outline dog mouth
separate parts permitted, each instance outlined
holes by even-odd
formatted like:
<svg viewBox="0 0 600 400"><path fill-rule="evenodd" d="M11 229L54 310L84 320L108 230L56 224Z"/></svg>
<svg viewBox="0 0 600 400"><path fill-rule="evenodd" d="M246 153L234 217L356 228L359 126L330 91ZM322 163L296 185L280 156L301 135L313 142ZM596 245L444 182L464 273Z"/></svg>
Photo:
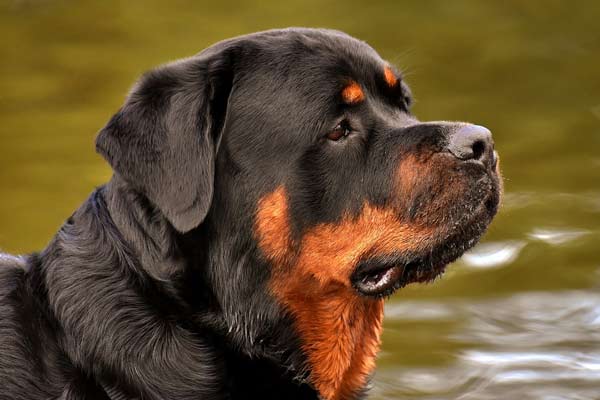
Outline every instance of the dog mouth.
<svg viewBox="0 0 600 400"><path fill-rule="evenodd" d="M394 286L401 282L404 276L404 273L408 266L402 265L396 265L374 264L374 266L368 265L361 265L357 270L357 276L353 277L353 285L361 294L378 296L385 293L394 290Z"/></svg>
<svg viewBox="0 0 600 400"><path fill-rule="evenodd" d="M370 259L360 264L351 278L353 287L362 295L377 298L389 296L399 289L412 283L432 281L443 272L446 264L436 265L429 264L426 260L417 260L406 262L399 261L393 262L380 259Z"/></svg>
<svg viewBox="0 0 600 400"><path fill-rule="evenodd" d="M380 298L389 296L397 290L406 286L412 283L421 283L430 282L443 273L448 262L423 258L410 261L403 261L399 259L403 256L395 256L382 258L372 258L361 263L356 269L351 278L352 285L357 292L364 296Z"/></svg>
<svg viewBox="0 0 600 400"><path fill-rule="evenodd" d="M481 203L476 212L462 222L459 227L450 230L440 229L440 233L432 235L431 244L419 251L405 252L400 251L395 253L377 256L368 256L360 261L349 279L353 287L360 295L378 298L389 296L399 289L413 283L425 283L433 281L445 271L446 266L456 260L477 243L487 228L497 210L499 199L497 194L492 194Z"/></svg>

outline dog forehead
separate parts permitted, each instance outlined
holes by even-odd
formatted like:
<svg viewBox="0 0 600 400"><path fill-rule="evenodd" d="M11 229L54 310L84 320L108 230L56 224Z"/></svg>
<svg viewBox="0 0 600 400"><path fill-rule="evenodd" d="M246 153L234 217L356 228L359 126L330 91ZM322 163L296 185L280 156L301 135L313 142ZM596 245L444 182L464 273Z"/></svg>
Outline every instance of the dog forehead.
<svg viewBox="0 0 600 400"><path fill-rule="evenodd" d="M278 44L286 43L293 46L293 50L311 53L328 52L350 56L357 54L369 55L376 58L379 57L376 51L365 42L351 36L343 32L329 29L295 28L267 31L248 36L250 38L255 37L258 43L268 44L273 44L276 48Z"/></svg>
<svg viewBox="0 0 600 400"><path fill-rule="evenodd" d="M266 31L241 37L240 46L246 50L242 52L247 56L241 63L245 79L256 80L258 74L262 77L278 75L279 79L275 83L279 86L290 81L296 86L300 86L304 83L326 80L330 81L343 77L358 80L370 79L375 73L383 73L383 69L386 64L375 50L366 43L342 32L326 29L292 28L288 29Z"/></svg>

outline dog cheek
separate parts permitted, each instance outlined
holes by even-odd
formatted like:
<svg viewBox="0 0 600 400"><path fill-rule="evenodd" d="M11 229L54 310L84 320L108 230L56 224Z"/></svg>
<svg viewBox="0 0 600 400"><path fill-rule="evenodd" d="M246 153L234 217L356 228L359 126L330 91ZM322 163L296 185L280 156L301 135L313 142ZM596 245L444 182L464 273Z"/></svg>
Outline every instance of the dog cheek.
<svg viewBox="0 0 600 400"><path fill-rule="evenodd" d="M292 238L287 197L284 187L280 187L259 200L256 216L255 232L260 250L274 266L274 280L281 272L291 276L295 279L309 279L322 291L332 286L339 286L352 290L349 278L361 258L367 255L374 256L394 252L407 252L419 250L432 229L402 220L395 208L381 208L365 203L357 216L345 215L339 222L319 224L309 229L296 241Z"/></svg>

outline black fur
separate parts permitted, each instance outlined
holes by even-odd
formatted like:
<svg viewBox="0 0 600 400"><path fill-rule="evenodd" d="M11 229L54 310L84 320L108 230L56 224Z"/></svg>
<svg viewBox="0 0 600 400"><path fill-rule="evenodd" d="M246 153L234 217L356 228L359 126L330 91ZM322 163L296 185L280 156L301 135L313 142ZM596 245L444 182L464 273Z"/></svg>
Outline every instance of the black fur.
<svg viewBox="0 0 600 400"><path fill-rule="evenodd" d="M449 124L420 124L409 112L410 95L404 83L393 91L381 84L382 59L368 45L337 31L293 29L264 32L223 41L195 56L159 68L142 77L123 106L98 135L97 149L115 169L111 182L101 187L70 217L44 251L21 258L0 255L0 399L317 399L293 323L267 289L271 268L258 248L252 229L255 210L259 198L284 183L288 189L293 232L296 236L317 223L339 220L344 213L357 213L366 199L377 205L392 202L390 180L399 159L408 153L445 147ZM377 101L372 107L347 108L336 96L348 76L361 81ZM477 187L463 194L466 202L448 207L443 216L428 215L423 218L460 221L485 197L485 188ZM354 125L355 135L344 144L326 142L322 135L334 127L342 114ZM432 179L420 194L407 194L412 218L423 214L419 204L440 190ZM476 226L474 236L481 235L485 221ZM480 171L464 171L482 180Z"/></svg>

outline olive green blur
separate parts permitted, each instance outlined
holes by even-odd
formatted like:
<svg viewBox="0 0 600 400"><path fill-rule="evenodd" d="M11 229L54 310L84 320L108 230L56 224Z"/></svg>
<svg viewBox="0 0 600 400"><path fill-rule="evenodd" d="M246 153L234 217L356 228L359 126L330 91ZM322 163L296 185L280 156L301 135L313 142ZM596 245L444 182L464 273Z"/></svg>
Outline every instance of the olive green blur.
<svg viewBox="0 0 600 400"><path fill-rule="evenodd" d="M231 3L174 0L166 1L99 1L5 0L0 2L0 249L13 253L25 253L43 248L60 226L95 187L110 179L111 169L94 151L94 135L121 105L129 88L142 72L164 62L194 54L214 42L236 35L277 27L302 26L337 28L368 42L385 58L402 69L416 97L414 112L422 120L465 120L491 128L500 156L506 191L503 207L482 243L431 285L405 288L393 296L387 307L383 345L372 390L372 399L569 399L598 398L600 376L600 3L596 1L324 1L302 0Z"/></svg>

